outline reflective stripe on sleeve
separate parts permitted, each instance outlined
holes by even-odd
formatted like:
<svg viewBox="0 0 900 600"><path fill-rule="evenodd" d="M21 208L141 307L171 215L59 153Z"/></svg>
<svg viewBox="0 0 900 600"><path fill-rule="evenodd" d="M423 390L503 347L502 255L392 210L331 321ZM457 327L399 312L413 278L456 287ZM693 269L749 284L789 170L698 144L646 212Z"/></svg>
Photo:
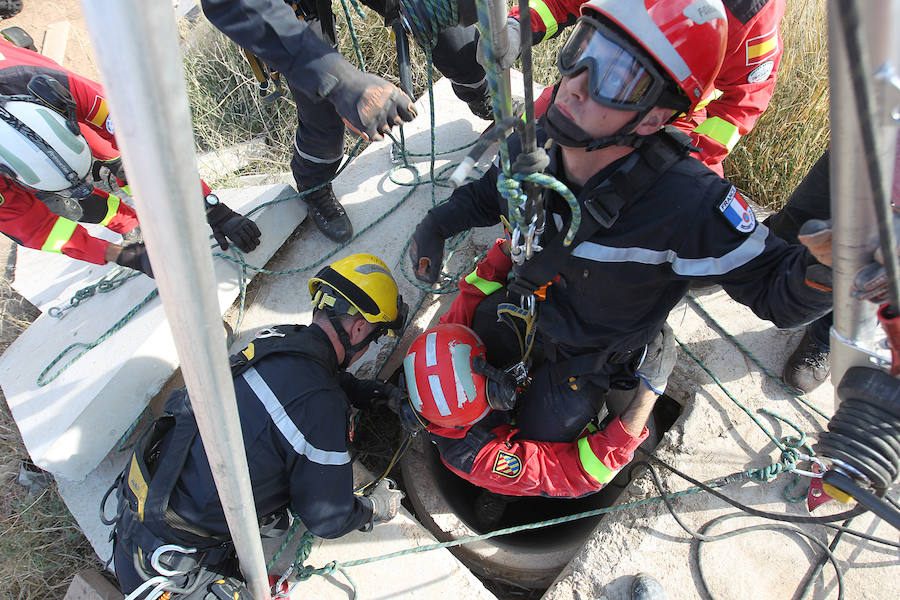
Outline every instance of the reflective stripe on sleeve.
<svg viewBox="0 0 900 600"><path fill-rule="evenodd" d="M595 455L590 445L587 437L583 437L578 440L579 459L584 470L601 484L605 484L612 480L618 472L610 469Z"/></svg>
<svg viewBox="0 0 900 600"><path fill-rule="evenodd" d="M58 217L52 229L41 248L42 251L58 253L62 253L62 249L72 236L77 227L77 223L68 219Z"/></svg>
<svg viewBox="0 0 900 600"><path fill-rule="evenodd" d="M719 117L711 117L704 121L694 129L694 133L707 136L725 146L729 152L732 150L741 137L737 126Z"/></svg>
<svg viewBox="0 0 900 600"><path fill-rule="evenodd" d="M241 375L254 393L262 403L280 431L298 454L305 456L313 462L324 465L342 465L350 462L350 457L348 452L329 451L318 449L308 442L286 412L277 397L268 385L254 368L251 367Z"/></svg>
<svg viewBox="0 0 900 600"><path fill-rule="evenodd" d="M500 283L486 280L477 275L477 269L465 277L465 281L479 290L487 297L504 286Z"/></svg>
<svg viewBox="0 0 900 600"><path fill-rule="evenodd" d="M535 10L543 23L545 28L545 34L542 40L545 40L553 36L558 30L558 24L549 7L541 0L529 0L529 7Z"/></svg>
<svg viewBox="0 0 900 600"><path fill-rule="evenodd" d="M99 224L105 226L109 224L109 223L117 213L120 205L120 200L117 196L110 194L107 199L107 212L104 218Z"/></svg>

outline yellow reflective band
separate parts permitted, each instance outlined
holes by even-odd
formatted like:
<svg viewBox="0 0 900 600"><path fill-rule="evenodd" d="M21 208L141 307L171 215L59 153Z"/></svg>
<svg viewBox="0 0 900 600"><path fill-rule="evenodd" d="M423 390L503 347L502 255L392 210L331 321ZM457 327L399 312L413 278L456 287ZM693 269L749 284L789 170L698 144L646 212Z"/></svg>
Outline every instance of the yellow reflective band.
<svg viewBox="0 0 900 600"><path fill-rule="evenodd" d="M711 102L718 99L723 95L722 91L717 89L713 89L707 96L698 103L694 110L699 110L704 108Z"/></svg>
<svg viewBox="0 0 900 600"><path fill-rule="evenodd" d="M545 27L545 34L542 40L552 37L558 30L558 24L549 7L541 0L529 0L529 7L537 12Z"/></svg>
<svg viewBox="0 0 900 600"><path fill-rule="evenodd" d="M466 282L474 286L486 296L490 295L504 286L500 283L486 280L477 275L477 269L465 277Z"/></svg>
<svg viewBox="0 0 900 600"><path fill-rule="evenodd" d="M578 440L579 459L585 471L601 484L606 484L614 478L617 472L610 469L594 454L591 448L587 437L583 437Z"/></svg>
<svg viewBox="0 0 900 600"><path fill-rule="evenodd" d="M110 194L107 200L107 212L103 220L98 224L105 226L110 222L117 213L120 203L120 199L116 196Z"/></svg>
<svg viewBox="0 0 900 600"><path fill-rule="evenodd" d="M60 217L58 217L50 233L41 248L42 251L58 253L62 253L62 247L69 241L77 226L76 222Z"/></svg>
<svg viewBox="0 0 900 600"><path fill-rule="evenodd" d="M705 135L725 146L730 153L741 137L737 126L725 120L718 117L712 117L707 119L695 128L694 132L701 135Z"/></svg>
<svg viewBox="0 0 900 600"><path fill-rule="evenodd" d="M127 195L131 196L133 195L130 190L130 187L127 183L126 185L121 187L120 189L126 193Z"/></svg>

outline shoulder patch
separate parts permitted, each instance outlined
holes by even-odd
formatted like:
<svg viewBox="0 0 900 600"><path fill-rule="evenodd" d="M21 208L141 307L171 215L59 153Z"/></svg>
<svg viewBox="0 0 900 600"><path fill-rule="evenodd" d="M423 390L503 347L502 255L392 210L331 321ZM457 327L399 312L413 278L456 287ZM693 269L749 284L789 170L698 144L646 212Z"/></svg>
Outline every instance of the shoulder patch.
<svg viewBox="0 0 900 600"><path fill-rule="evenodd" d="M91 123L96 127L100 128L105 126L105 122L109 116L108 108L104 98L98 95L95 95L94 101L90 110L87 115L87 121Z"/></svg>
<svg viewBox="0 0 900 600"><path fill-rule="evenodd" d="M516 455L502 451L498 451L495 460L492 472L510 478L515 478L520 475L522 467L521 461Z"/></svg>
<svg viewBox="0 0 900 600"><path fill-rule="evenodd" d="M746 61L747 66L762 64L769 59L774 59L779 47L778 32L777 24L772 30L765 34L747 39L745 43Z"/></svg>
<svg viewBox="0 0 900 600"><path fill-rule="evenodd" d="M729 223L738 231L742 233L750 233L756 228L756 217L752 210L735 186L732 185L729 191L719 205L718 210Z"/></svg>
<svg viewBox="0 0 900 600"><path fill-rule="evenodd" d="M748 74L747 79L748 83L758 83L767 80L770 76L774 67L774 59L770 59L762 63L756 67Z"/></svg>

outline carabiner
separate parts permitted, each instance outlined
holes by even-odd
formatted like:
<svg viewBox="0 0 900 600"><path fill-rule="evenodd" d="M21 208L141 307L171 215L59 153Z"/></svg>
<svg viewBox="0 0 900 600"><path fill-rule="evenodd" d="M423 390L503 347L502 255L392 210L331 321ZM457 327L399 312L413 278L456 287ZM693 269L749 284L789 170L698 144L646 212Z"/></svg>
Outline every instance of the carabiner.
<svg viewBox="0 0 900 600"><path fill-rule="evenodd" d="M821 479L823 474L827 469L826 465L820 458L806 455L804 454L797 454L798 461L806 461L816 463L822 471L818 473L795 468L792 464L788 469L789 471L797 475L804 476L814 479Z"/></svg>
<svg viewBox="0 0 900 600"><path fill-rule="evenodd" d="M168 552L174 552L182 554L192 554L198 551L194 548L187 548L174 544L167 544L159 547L152 553L150 562L153 569L157 572L164 576L169 577L185 573L186 571L167 569L159 564L162 555Z"/></svg>

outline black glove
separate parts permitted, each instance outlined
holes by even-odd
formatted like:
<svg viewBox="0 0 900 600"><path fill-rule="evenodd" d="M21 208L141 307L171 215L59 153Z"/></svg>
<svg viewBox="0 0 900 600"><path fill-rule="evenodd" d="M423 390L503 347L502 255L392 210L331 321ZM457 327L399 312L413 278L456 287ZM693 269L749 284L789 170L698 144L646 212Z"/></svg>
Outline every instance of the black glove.
<svg viewBox="0 0 900 600"><path fill-rule="evenodd" d="M347 127L360 136L369 141L382 139L382 135L403 121L411 121L417 114L411 99L398 88L389 82L375 75L359 71L342 57L339 62L336 58L328 73L322 78L318 94L331 102Z"/></svg>
<svg viewBox="0 0 900 600"><path fill-rule="evenodd" d="M398 514L401 504L401 500L406 496L402 491L394 488L394 482L387 478L380 481L368 495L369 500L372 502L373 507L372 524L387 522Z"/></svg>
<svg viewBox="0 0 900 600"><path fill-rule="evenodd" d="M207 209L207 220L220 247L224 251L230 247L227 240L231 240L242 252L249 252L255 249L259 244L261 233L257 225L250 219L234 211L222 203L218 203Z"/></svg>
<svg viewBox="0 0 900 600"><path fill-rule="evenodd" d="M119 265L127 267L142 272L152 278L154 278L152 268L144 243L132 244L123 247L115 262Z"/></svg>
<svg viewBox="0 0 900 600"><path fill-rule="evenodd" d="M124 168L120 157L107 161L95 160L92 166L92 176L94 181L101 181L103 178L101 174L101 170L104 166L109 170L110 174L117 178L121 183L117 182L120 187L127 185L127 180Z"/></svg>
<svg viewBox="0 0 900 600"><path fill-rule="evenodd" d="M418 416L410 403L408 393L401 388L387 382L378 382L382 384L379 391L380 396L376 396L372 401L376 404L383 404L398 416L402 429L410 435L414 437L420 432L424 430L425 426L423 422Z"/></svg>
<svg viewBox="0 0 900 600"><path fill-rule="evenodd" d="M412 262L414 273L417 279L424 282L431 283L436 283L440 275L443 258L444 246L444 239L434 226L431 213L420 222L415 231L409 245L409 255Z"/></svg>

